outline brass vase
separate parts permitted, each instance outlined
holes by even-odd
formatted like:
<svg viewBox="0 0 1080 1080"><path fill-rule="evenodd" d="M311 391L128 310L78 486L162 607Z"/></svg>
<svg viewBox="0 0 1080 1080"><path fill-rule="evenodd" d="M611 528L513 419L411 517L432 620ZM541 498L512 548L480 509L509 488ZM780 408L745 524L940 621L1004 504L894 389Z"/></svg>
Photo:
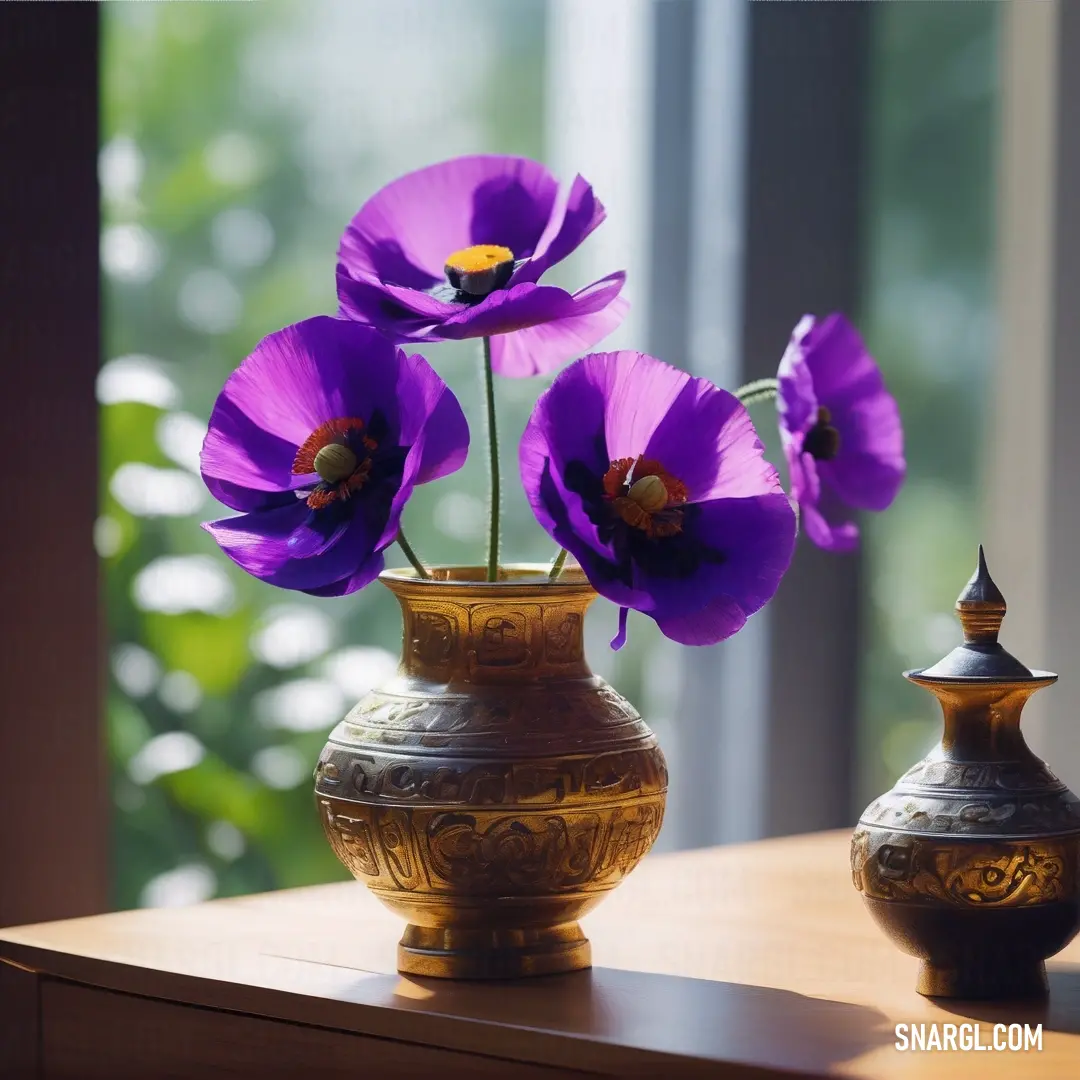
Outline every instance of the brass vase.
<svg viewBox="0 0 1080 1080"><path fill-rule="evenodd" d="M577 922L629 873L654 843L661 827L668 784L665 761L656 739L631 705L588 668L583 649L583 620L595 594L580 571L568 570L554 583L548 582L545 567L503 568L498 582L486 583L481 568L435 569L427 581L411 571L386 571L380 578L399 600L403 616L403 655L397 677L361 700L331 734L316 769L316 799L326 834L340 861L386 905L409 921L398 947L398 969L403 973L454 978L507 978L577 970L591 965L590 946Z"/></svg>
<svg viewBox="0 0 1080 1080"><path fill-rule="evenodd" d="M1021 710L1032 693L1057 681L1056 674L1028 669L1002 648L997 639L1007 604L988 574L981 547L978 568L957 602L965 642L932 668L906 672L905 677L936 695L943 709L944 731L940 744L863 813L852 841L852 877L872 915L900 948L922 959L916 989L924 995L957 998L1019 998L1046 993L1045 959L1062 949L1080 928L1080 802L1028 748L1019 727Z"/></svg>

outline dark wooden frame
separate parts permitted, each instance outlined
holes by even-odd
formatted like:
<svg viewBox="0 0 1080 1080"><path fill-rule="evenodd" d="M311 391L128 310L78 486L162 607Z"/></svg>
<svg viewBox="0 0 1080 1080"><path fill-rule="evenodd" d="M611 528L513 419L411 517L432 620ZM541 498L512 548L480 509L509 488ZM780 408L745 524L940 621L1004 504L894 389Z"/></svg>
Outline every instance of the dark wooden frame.
<svg viewBox="0 0 1080 1080"><path fill-rule="evenodd" d="M0 521L0 592L4 630L0 654L0 926L104 911L108 900L108 810L106 756L102 719L102 615L93 528L98 509L96 374L99 366L98 5L77 3L0 3L0 361L3 379L0 426L8 474Z"/></svg>

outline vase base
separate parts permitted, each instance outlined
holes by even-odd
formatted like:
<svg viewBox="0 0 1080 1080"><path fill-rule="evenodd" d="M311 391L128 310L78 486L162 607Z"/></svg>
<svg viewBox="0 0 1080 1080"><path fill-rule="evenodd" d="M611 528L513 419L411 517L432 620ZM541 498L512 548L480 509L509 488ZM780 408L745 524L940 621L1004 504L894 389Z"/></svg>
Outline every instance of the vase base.
<svg viewBox="0 0 1080 1080"><path fill-rule="evenodd" d="M1049 993L1045 966L1042 960L991 969L981 965L975 970L966 970L933 964L925 961L920 966L916 987L917 992L925 996L970 1000L989 999L1007 1000L1042 997Z"/></svg>
<svg viewBox="0 0 1080 1080"><path fill-rule="evenodd" d="M591 967L591 946L577 922L542 929L502 929L492 930L420 927L409 923L398 946L397 967L401 974L464 980L509 979L564 973Z"/></svg>

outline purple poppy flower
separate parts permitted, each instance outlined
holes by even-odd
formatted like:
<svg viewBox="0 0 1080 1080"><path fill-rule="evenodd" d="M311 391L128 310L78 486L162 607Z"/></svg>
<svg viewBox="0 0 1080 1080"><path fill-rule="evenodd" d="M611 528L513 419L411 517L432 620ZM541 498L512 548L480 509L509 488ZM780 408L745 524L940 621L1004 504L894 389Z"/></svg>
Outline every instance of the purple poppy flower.
<svg viewBox="0 0 1080 1080"><path fill-rule="evenodd" d="M852 325L842 315L834 314L821 321L807 315L797 324L779 367L777 400L780 432L790 472L791 495L799 504L804 530L815 545L830 551L849 551L857 546L859 531L843 507L880 511L890 506L904 479L906 468L903 450L903 431L896 401L887 391L880 370Z"/></svg>
<svg viewBox="0 0 1080 1080"><path fill-rule="evenodd" d="M612 647L624 644L626 610L632 607L653 617L665 635L684 644L707 645L731 636L773 596L791 558L795 539L795 513L763 451L746 409L731 394L649 356L627 351L586 356L563 371L538 401L520 445L520 473L535 516L553 538L577 559L596 591L620 605L620 629Z"/></svg>
<svg viewBox="0 0 1080 1080"><path fill-rule="evenodd" d="M580 176L562 193L554 176L541 164L521 157L480 155L456 158L400 177L370 198L351 221L339 246L337 280L341 314L379 329L397 343L492 337L492 370L505 376L522 377L552 370L596 344L619 325L629 305L619 296L626 274L614 273L573 294L539 281L544 272L572 253L604 219L606 211Z"/></svg>
<svg viewBox="0 0 1080 1080"><path fill-rule="evenodd" d="M280 587L326 596L347 594L368 584L383 569L382 551L396 539L402 510L414 487L457 470L466 458L470 433L457 399L421 356L406 356L372 328L324 316L306 320L269 335L228 379L214 407L200 458L203 477L213 496L241 514L204 525L226 554L246 572Z"/></svg>

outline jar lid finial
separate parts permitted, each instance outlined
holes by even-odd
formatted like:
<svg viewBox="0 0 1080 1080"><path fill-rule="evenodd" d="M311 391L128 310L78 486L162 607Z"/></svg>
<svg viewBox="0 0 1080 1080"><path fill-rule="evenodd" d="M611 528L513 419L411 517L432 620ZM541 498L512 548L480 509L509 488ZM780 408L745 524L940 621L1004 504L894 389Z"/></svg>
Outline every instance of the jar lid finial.
<svg viewBox="0 0 1080 1080"><path fill-rule="evenodd" d="M1045 672L1033 672L1004 649L998 638L1007 607L1005 598L989 574L984 551L980 544L976 570L957 599L955 607L963 628L963 643L931 667L905 672L905 677L931 688L937 682L951 682L957 680L991 682L1039 682L1057 677Z"/></svg>
<svg viewBox="0 0 1080 1080"><path fill-rule="evenodd" d="M1002 622L1007 610L1005 598L990 576L986 563L983 547L980 543L977 568L956 601L956 609L960 618L966 643L992 643L997 642Z"/></svg>

